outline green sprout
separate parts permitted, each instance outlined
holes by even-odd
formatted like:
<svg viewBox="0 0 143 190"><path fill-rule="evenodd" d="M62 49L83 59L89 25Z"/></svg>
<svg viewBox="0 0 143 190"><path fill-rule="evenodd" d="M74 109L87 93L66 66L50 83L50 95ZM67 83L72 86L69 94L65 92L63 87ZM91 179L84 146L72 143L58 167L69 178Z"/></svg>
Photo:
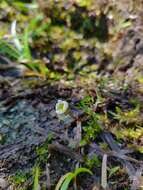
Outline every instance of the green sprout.
<svg viewBox="0 0 143 190"><path fill-rule="evenodd" d="M76 181L77 175L79 175L81 173L90 173L88 174L92 175L92 173L89 169L85 168L77 168L74 172L70 172L61 177L56 186L55 190L68 190L69 184L70 186L71 181L74 181L74 190L77 190L77 186Z"/></svg>

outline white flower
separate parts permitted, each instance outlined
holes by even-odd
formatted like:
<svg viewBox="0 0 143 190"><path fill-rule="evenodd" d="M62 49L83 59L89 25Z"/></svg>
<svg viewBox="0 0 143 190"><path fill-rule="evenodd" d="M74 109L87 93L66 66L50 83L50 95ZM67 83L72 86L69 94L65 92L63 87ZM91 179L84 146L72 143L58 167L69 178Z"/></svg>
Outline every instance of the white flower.
<svg viewBox="0 0 143 190"><path fill-rule="evenodd" d="M67 101L59 100L58 101L56 104L56 112L58 115L63 114L68 110L69 105Z"/></svg>

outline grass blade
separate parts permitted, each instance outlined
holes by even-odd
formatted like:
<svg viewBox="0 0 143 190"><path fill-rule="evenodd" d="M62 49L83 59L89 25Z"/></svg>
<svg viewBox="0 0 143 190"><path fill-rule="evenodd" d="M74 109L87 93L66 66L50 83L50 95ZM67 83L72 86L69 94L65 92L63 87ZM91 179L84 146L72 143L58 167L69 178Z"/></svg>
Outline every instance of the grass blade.
<svg viewBox="0 0 143 190"><path fill-rule="evenodd" d="M39 167L36 167L35 170L35 174L34 181L33 190L39 190Z"/></svg>
<svg viewBox="0 0 143 190"><path fill-rule="evenodd" d="M61 177L58 182L56 186L55 190L60 190L60 188L67 177L71 174L73 173L70 172L66 174Z"/></svg>
<svg viewBox="0 0 143 190"><path fill-rule="evenodd" d="M72 180L73 178L74 180L75 175L72 173L70 173L66 178L62 185L60 190L67 190L69 185Z"/></svg>
<svg viewBox="0 0 143 190"><path fill-rule="evenodd" d="M20 55L19 51L15 48L12 46L14 45L12 45L6 41L5 41L1 39L0 40L0 53L5 56L6 56L11 59L14 60L18 60L20 56Z"/></svg>
<svg viewBox="0 0 143 190"><path fill-rule="evenodd" d="M93 174L89 169L85 168L77 168L74 173L75 175L76 176L81 173L88 173L92 175Z"/></svg>

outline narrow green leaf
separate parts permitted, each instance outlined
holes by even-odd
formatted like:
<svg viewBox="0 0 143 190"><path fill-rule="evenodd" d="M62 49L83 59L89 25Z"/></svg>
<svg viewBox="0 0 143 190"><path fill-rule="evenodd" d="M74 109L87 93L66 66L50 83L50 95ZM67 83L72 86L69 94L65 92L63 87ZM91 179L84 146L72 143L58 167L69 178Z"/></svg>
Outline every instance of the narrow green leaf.
<svg viewBox="0 0 143 190"><path fill-rule="evenodd" d="M29 46L29 41L28 43L29 37L29 31L28 27L26 27L24 32L23 45L23 52L22 59L31 60L32 56L31 58L31 54Z"/></svg>
<svg viewBox="0 0 143 190"><path fill-rule="evenodd" d="M6 41L5 41L1 39L0 42L0 53L3 55L8 56L6 57L10 58L14 60L18 60L18 59L20 55L19 51L15 48L14 47L14 46Z"/></svg>
<svg viewBox="0 0 143 190"><path fill-rule="evenodd" d="M33 190L38 190L39 188L39 167L36 167L35 170L35 174L34 181Z"/></svg>
<svg viewBox="0 0 143 190"><path fill-rule="evenodd" d="M73 178L74 180L75 175L72 173L70 173L66 178L62 185L60 190L67 190L69 185L72 180Z"/></svg>
<svg viewBox="0 0 143 190"><path fill-rule="evenodd" d="M60 190L60 188L63 183L68 176L72 174L71 172L70 172L66 174L61 177L56 186L55 190Z"/></svg>

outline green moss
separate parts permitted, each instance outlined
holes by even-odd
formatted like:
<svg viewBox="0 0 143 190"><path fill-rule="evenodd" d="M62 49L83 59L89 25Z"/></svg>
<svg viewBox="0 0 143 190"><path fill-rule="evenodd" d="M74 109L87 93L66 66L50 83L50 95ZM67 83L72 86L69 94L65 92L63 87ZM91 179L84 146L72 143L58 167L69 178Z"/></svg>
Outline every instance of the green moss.
<svg viewBox="0 0 143 190"><path fill-rule="evenodd" d="M28 179L31 175L30 172L25 172L22 170L20 170L16 172L15 175L13 175L10 179L11 182L18 188L22 188L22 186Z"/></svg>
<svg viewBox="0 0 143 190"><path fill-rule="evenodd" d="M131 124L140 125L142 122L142 118L140 114L141 114L140 110L140 106L138 104L135 108L131 109L128 111L129 110L122 111L121 108L117 107L116 108L116 113L111 113L115 116L113 117L118 120L120 124L121 124L125 123L126 125Z"/></svg>
<svg viewBox="0 0 143 190"><path fill-rule="evenodd" d="M88 116L88 120L86 124L83 127L83 129L85 133L84 137L84 141L94 140L99 133L100 131L101 133L101 127L99 123L100 117L100 115L96 113L93 109L94 104L95 106L95 102L93 98L94 97L88 96L87 96L81 100L78 105L78 108L82 109ZM82 142L81 144L83 144Z"/></svg>
<svg viewBox="0 0 143 190"><path fill-rule="evenodd" d="M49 152L48 151L48 144L52 142L53 136L53 134L51 133L49 134L48 135L47 140L43 143L45 144L43 144L39 147L36 148L36 152L37 156L36 163L39 165L43 163L46 163L48 159Z"/></svg>
<svg viewBox="0 0 143 190"><path fill-rule="evenodd" d="M85 162L88 168L92 169L100 166L101 164L101 162L96 154L93 154L91 159L86 159L86 162Z"/></svg>

